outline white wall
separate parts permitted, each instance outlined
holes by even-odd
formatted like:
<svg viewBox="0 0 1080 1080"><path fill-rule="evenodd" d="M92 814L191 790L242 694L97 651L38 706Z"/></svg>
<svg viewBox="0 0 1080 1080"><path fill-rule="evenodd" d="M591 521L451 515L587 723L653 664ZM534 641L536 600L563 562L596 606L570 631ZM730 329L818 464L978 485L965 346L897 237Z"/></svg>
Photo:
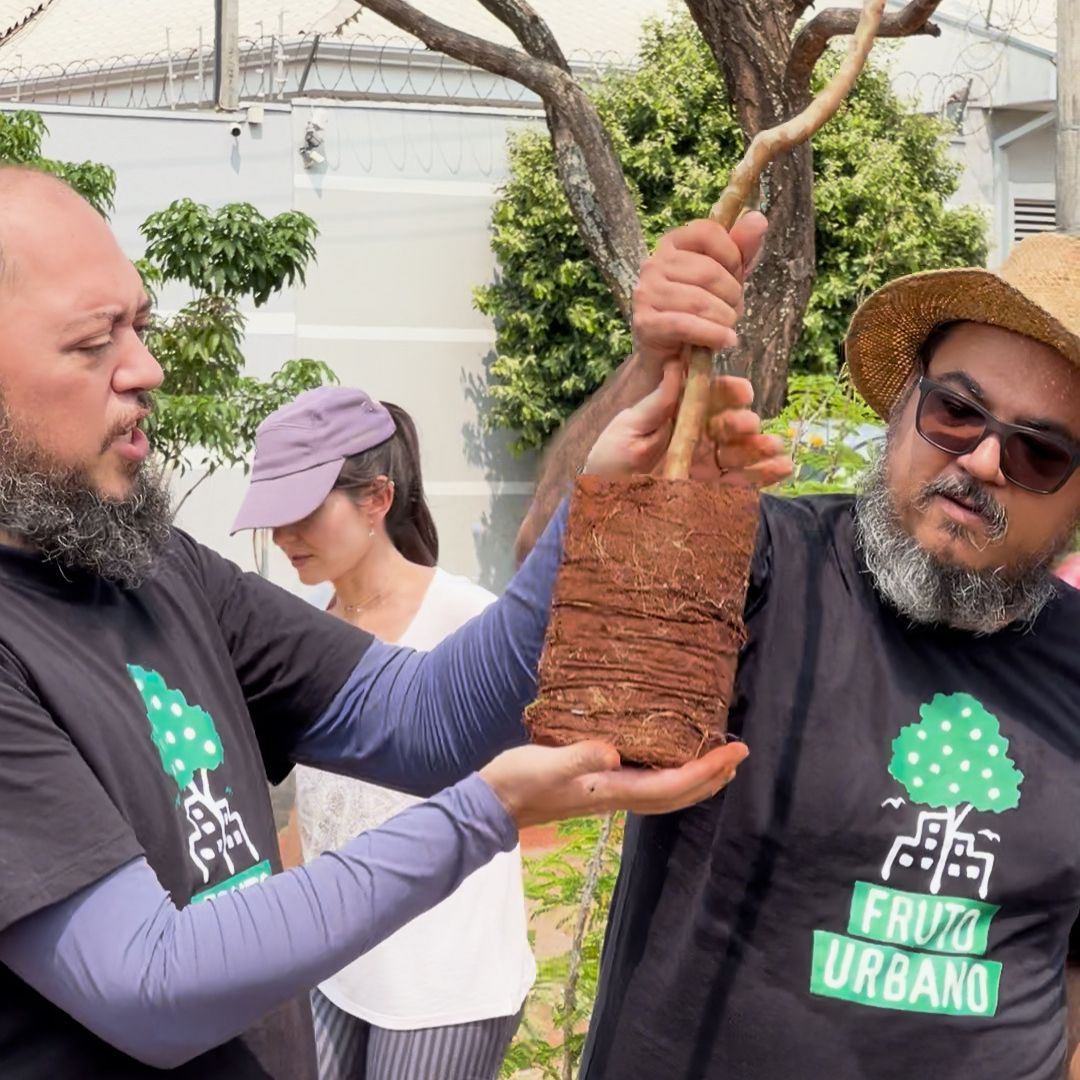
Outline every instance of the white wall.
<svg viewBox="0 0 1080 1080"><path fill-rule="evenodd" d="M404 406L416 420L424 456L425 481L440 527L445 566L499 587L512 571L512 540L528 501L535 462L510 456L508 436L489 433L484 422L486 367L493 357L494 327L472 306L472 288L493 278L494 264L489 241L491 210L506 169L505 146L508 133L538 120L488 110L378 105L299 105L293 114L294 143L300 145L306 123L314 114L324 123L326 165L307 171L296 158L295 205L321 222L320 260L297 300L297 340L300 353L325 358L344 381Z"/></svg>
<svg viewBox="0 0 1080 1080"><path fill-rule="evenodd" d="M1053 55L1053 38L1039 32L1053 26L1053 0L994 0L989 26L987 22L989 0L968 3L963 0L944 0L931 19L941 32L938 36L918 35L895 42L881 42L874 49L878 56L889 56L898 92L915 98L923 110L938 112L953 93L967 87L971 102L980 107L1009 108L1033 108L1054 100L1056 93L1056 72ZM906 0L888 0L888 8L895 12L904 8Z"/></svg>
<svg viewBox="0 0 1080 1080"><path fill-rule="evenodd" d="M1048 183L1053 186L1055 174L1056 150L1056 127L1051 124L1023 137L1009 147L1009 177L1014 183L1031 184L1041 184ZM1027 113L1023 118L1026 123L1034 117Z"/></svg>

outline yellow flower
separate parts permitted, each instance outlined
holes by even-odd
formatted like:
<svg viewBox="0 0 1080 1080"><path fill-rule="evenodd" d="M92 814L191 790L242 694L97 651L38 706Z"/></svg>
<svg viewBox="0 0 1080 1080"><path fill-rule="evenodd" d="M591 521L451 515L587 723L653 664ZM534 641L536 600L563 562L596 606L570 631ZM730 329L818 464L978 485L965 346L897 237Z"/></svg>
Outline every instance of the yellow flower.
<svg viewBox="0 0 1080 1080"><path fill-rule="evenodd" d="M816 448L822 448L825 444L825 440L820 434L812 434L808 440L811 447Z"/></svg>
<svg viewBox="0 0 1080 1080"><path fill-rule="evenodd" d="M797 438L799 433L797 428L794 426L789 426L786 431L786 435L788 439L793 440Z"/></svg>

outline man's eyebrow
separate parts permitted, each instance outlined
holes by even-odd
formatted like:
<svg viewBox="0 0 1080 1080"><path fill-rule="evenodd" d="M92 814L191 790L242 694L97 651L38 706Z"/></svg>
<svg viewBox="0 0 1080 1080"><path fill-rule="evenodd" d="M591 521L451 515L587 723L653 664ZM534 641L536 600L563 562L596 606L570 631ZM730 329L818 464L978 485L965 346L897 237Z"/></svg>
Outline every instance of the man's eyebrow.
<svg viewBox="0 0 1080 1080"><path fill-rule="evenodd" d="M1021 426L1043 432L1055 434L1074 444L1080 444L1075 433L1070 430L1067 426L1059 422L1044 418L1019 418L1014 422Z"/></svg>
<svg viewBox="0 0 1080 1080"><path fill-rule="evenodd" d="M67 323L63 328L65 332L87 326L88 324L106 322L111 326L124 314L119 308L110 308L87 313Z"/></svg>
<svg viewBox="0 0 1080 1080"><path fill-rule="evenodd" d="M85 327L89 324L106 323L110 327L123 318L125 313L124 309L117 307L109 307L90 312L71 321L62 328L64 333ZM135 313L135 318L144 317L150 313L153 306L150 297L145 297L140 304Z"/></svg>
<svg viewBox="0 0 1080 1080"><path fill-rule="evenodd" d="M1073 443L1080 443L1075 433L1062 423L1048 418L1034 417L1020 417L1011 422L1021 426L1043 432L1055 434ZM975 379L963 371L956 370L942 373L936 380L942 383L951 383L964 389L974 399L985 405L985 394Z"/></svg>
<svg viewBox="0 0 1080 1080"><path fill-rule="evenodd" d="M981 387L976 380L966 373L960 370L952 370L935 377L937 382L955 384L963 389L973 398L981 403L985 403L985 395Z"/></svg>

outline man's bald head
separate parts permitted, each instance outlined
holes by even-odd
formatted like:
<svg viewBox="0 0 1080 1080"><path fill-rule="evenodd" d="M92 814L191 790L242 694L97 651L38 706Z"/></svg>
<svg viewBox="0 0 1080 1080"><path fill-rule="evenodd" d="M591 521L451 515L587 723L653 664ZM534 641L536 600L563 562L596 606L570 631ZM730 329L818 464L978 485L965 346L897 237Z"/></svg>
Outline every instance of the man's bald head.
<svg viewBox="0 0 1080 1080"><path fill-rule="evenodd" d="M69 183L44 169L29 165L4 163L0 163L0 194L5 200L4 209L7 209L7 200L31 197L38 193L51 194L64 194L68 197L73 197L89 205L86 201Z"/></svg>
<svg viewBox="0 0 1080 1080"><path fill-rule="evenodd" d="M0 167L0 245L3 251L5 278L0 285L0 316L6 332L0 336L0 389L10 422L19 428L24 441L31 441L64 465L90 468L102 494L122 497L131 489L132 457L100 449L114 430L127 430L145 409L144 398L161 381L161 371L140 340L149 320L149 303L140 275L100 213L65 182L44 172L24 167Z"/></svg>
<svg viewBox="0 0 1080 1080"><path fill-rule="evenodd" d="M13 218L24 215L29 210L34 210L35 196L43 190L48 193L55 193L56 187L62 187L72 195L77 195L69 185L43 170L31 166L6 164L0 166L0 283L7 283L13 270L13 261L8 253L10 245L6 240L5 227Z"/></svg>
<svg viewBox="0 0 1080 1080"><path fill-rule="evenodd" d="M0 283L7 284L11 279L18 261L18 241L9 234L12 223L42 220L41 215L67 211L77 217L88 211L100 220L100 216L87 200L65 181L42 169L26 165L0 164Z"/></svg>

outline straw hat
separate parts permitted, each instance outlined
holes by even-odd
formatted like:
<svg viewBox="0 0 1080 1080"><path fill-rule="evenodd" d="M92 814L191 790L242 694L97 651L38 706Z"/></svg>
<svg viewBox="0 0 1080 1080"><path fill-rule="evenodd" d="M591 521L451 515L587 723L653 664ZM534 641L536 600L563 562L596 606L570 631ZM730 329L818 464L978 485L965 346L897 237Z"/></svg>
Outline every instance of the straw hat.
<svg viewBox="0 0 1080 1080"><path fill-rule="evenodd" d="M969 321L996 326L1025 335L1052 347L1080 368L1080 237L1049 233L1029 237L1018 244L998 271L970 268L917 273L894 280L870 296L855 313L845 343L846 360L855 386L873 409L882 417L888 416L916 362L918 350L935 326L954 321Z"/></svg>

